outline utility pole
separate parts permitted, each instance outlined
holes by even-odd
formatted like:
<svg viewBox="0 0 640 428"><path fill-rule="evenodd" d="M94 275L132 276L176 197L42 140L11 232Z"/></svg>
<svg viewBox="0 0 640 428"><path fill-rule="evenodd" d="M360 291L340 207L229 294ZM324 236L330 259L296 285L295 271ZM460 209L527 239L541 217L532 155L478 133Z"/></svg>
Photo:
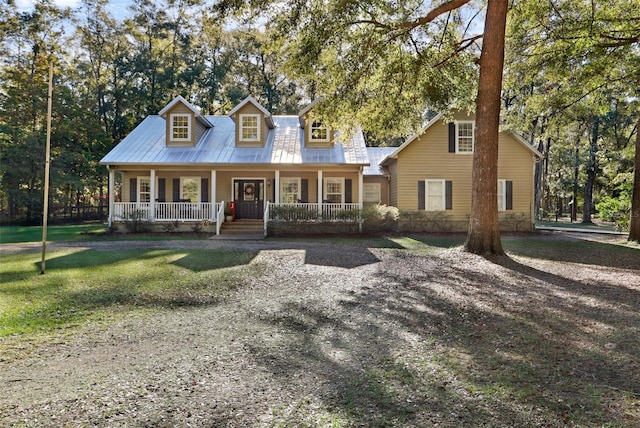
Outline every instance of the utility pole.
<svg viewBox="0 0 640 428"><path fill-rule="evenodd" d="M46 137L45 162L44 193L43 214L42 248L41 274L45 274L46 242L47 232L48 210L49 188L50 162L50 150L51 128L52 104L53 69L53 58L50 56L49 63L48 101L47 112Z"/></svg>

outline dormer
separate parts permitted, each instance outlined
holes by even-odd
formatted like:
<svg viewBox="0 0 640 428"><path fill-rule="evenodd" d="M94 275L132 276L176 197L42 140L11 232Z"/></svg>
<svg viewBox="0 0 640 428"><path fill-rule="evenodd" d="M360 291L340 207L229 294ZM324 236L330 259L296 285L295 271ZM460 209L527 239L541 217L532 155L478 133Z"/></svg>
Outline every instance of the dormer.
<svg viewBox="0 0 640 428"><path fill-rule="evenodd" d="M257 100L249 96L229 112L229 116L235 121L235 136L236 146L241 147L260 147L264 146L267 138L268 130L274 128L274 123L270 112L263 107Z"/></svg>
<svg viewBox="0 0 640 428"><path fill-rule="evenodd" d="M333 145L334 130L324 124L316 117L314 117L312 109L322 99L317 99L298 113L300 126L304 131L305 146L310 147L325 147Z"/></svg>
<svg viewBox="0 0 640 428"><path fill-rule="evenodd" d="M177 96L157 114L165 119L166 127L166 145L176 147L195 146L205 131L213 126L201 113L197 108L180 96Z"/></svg>

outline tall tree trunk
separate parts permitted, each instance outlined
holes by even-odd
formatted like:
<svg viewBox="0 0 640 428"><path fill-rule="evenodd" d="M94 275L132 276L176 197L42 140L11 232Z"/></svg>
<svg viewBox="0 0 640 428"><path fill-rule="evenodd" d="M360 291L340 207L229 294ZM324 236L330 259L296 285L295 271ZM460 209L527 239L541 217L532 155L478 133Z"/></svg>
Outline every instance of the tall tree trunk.
<svg viewBox="0 0 640 428"><path fill-rule="evenodd" d="M500 255L504 254L500 237L497 198L498 134L501 102L500 101L504 60L505 31L508 6L507 0L488 0L482 50L479 62L480 70L478 93L476 103L476 139L473 157L472 190L472 197L470 221L465 250L477 254L491 254Z"/></svg>
<svg viewBox="0 0 640 428"><path fill-rule="evenodd" d="M593 120L593 125L592 129L591 142L589 153L589 158L587 166L587 180L585 188L585 197L582 223L592 224L592 220L593 188L595 183L596 173L596 154L598 149L599 127L599 118L597 115Z"/></svg>
<svg viewBox="0 0 640 428"><path fill-rule="evenodd" d="M573 199L571 209L571 221L577 221L577 207L578 191L579 169L580 159L579 152L579 148L576 144L575 152L574 169L573 192Z"/></svg>
<svg viewBox="0 0 640 428"><path fill-rule="evenodd" d="M640 120L639 118L636 133L635 159L634 176L634 182L632 196L632 201L629 236L629 241L633 241L640 242Z"/></svg>

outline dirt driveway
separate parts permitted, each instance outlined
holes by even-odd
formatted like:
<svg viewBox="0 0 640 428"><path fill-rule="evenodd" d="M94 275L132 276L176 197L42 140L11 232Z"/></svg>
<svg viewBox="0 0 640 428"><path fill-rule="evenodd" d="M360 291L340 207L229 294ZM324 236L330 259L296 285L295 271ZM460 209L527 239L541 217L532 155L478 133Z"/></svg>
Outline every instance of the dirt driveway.
<svg viewBox="0 0 640 428"><path fill-rule="evenodd" d="M238 241L230 245L259 251L252 262L265 264L264 274L219 304L168 310L153 315L133 316L105 328L90 325L71 340L38 349L34 355L12 362L0 362L0 426L197 426L220 427L284 426L560 426L574 422L621 425L640 423L639 414L628 414L628 401L640 398L640 363L637 346L640 333L640 250L632 250L628 259L598 261L598 254L579 259L559 249L538 259L536 249L491 261L450 249L435 253L345 244ZM126 247L161 248L221 248L228 241L126 242ZM114 251L118 243L94 243L89 246ZM541 240L579 239L555 234ZM25 246L0 251L34 251Z"/></svg>

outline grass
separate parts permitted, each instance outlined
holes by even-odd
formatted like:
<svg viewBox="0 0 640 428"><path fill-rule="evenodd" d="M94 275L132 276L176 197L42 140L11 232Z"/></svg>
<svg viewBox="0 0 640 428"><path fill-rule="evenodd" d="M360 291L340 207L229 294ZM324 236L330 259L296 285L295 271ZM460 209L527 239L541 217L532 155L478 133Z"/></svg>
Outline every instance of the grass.
<svg viewBox="0 0 640 428"><path fill-rule="evenodd" d="M97 223L92 224L55 226L47 226L47 241L61 241L84 240L95 239L95 235L106 232L107 228L105 224ZM0 226L0 244L32 242L42 242L42 226Z"/></svg>
<svg viewBox="0 0 640 428"><path fill-rule="evenodd" d="M586 229L593 230L612 231L617 231L615 224L608 222L604 222L596 220L591 224L585 224L580 221L571 222L569 218L561 218L556 221L551 220L549 221L541 221L543 220L536 221L535 225L539 228L544 227L549 227L571 229Z"/></svg>
<svg viewBox="0 0 640 428"><path fill-rule="evenodd" d="M73 330L90 320L111 321L124 314L136 311L144 311L181 306L211 304L243 284L246 278L259 272L260 266L250 263L255 254L248 251L220 251L192 250L113 251L79 250L53 252L47 262L47 274L39 274L39 254L17 254L5 255L0 266L0 338L14 336L28 339L32 336L46 339L48 335L54 336L64 330Z"/></svg>

